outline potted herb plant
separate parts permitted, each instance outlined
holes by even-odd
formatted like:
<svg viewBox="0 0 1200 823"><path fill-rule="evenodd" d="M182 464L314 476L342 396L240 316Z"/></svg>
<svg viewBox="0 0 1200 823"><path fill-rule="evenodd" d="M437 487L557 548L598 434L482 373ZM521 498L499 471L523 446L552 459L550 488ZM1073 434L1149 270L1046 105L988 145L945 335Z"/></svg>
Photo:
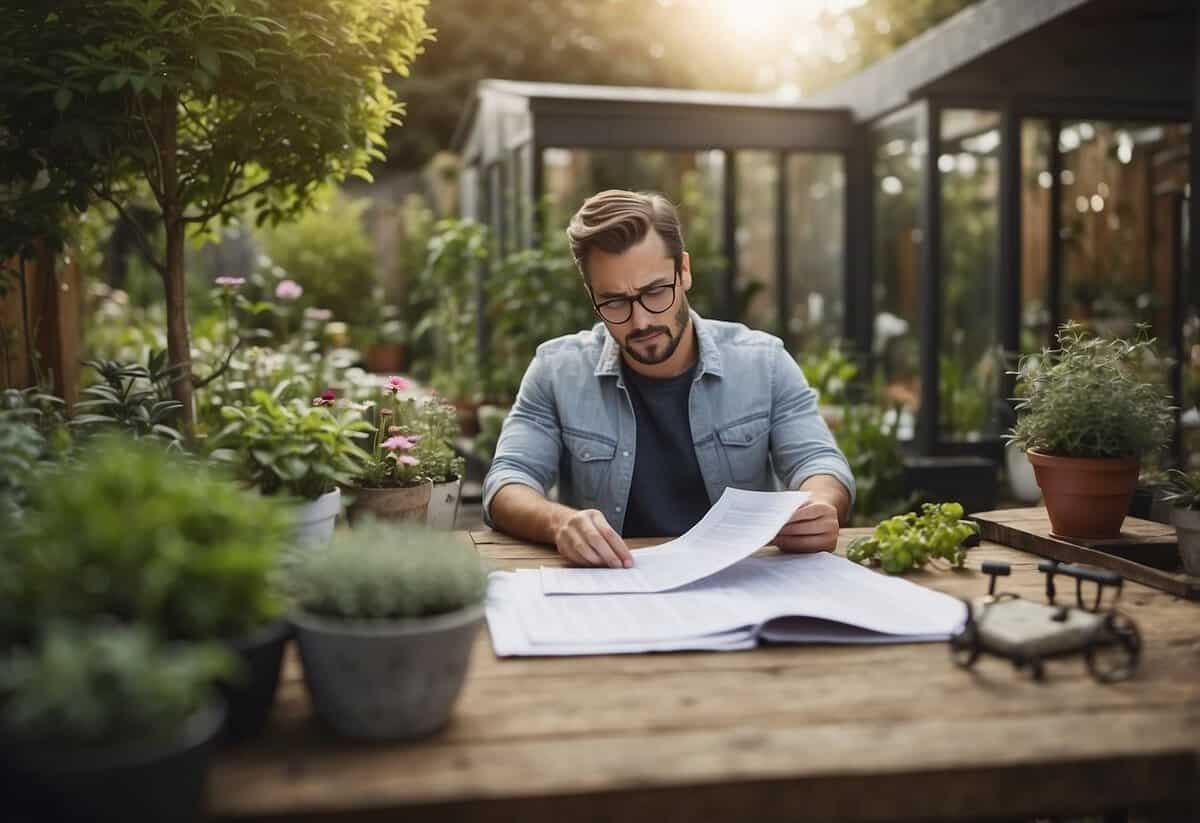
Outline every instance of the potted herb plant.
<svg viewBox="0 0 1200 823"><path fill-rule="evenodd" d="M1141 334L1133 341L1093 337L1078 323L1068 322L1057 331L1057 349L1046 349L1040 356L1023 358L1017 373L1019 400L1016 407L1018 418L1009 440L1027 451L1045 500L1053 531L1059 536L1098 539L1118 537L1136 485L1140 458L1161 448L1167 441L1172 421L1170 398L1139 376L1137 366L1151 354L1154 341Z"/></svg>
<svg viewBox="0 0 1200 823"><path fill-rule="evenodd" d="M413 387L409 380L399 376L391 376L384 381L383 390L386 398L383 403L368 409L373 415L374 432L369 457L354 479L354 499L347 512L352 524L369 514L379 519L425 521L430 502L432 486L425 463L417 453L429 451L422 443L427 439L420 429L413 399L401 397Z"/></svg>
<svg viewBox="0 0 1200 823"><path fill-rule="evenodd" d="M305 553L289 571L289 588L295 604L292 620L302 657L305 679L316 713L339 733L357 738L406 739L429 734L444 726L460 691L483 614L487 575L474 548L443 533L408 524L400 529L370 519L360 527L336 535L328 551Z"/></svg>
<svg viewBox="0 0 1200 823"><path fill-rule="evenodd" d="M250 493L181 455L167 455L162 448L111 436L93 444L80 461L59 471L42 473L30 487L28 504L17 530L0 550L0 645L31 643L41 627L55 620L88 621L100 616L155 626L168 641L217 642L228 648L240 663L237 675L221 683L229 708L228 735L235 740L254 734L264 725L277 687L283 652L291 631L274 580L290 524L279 500Z"/></svg>
<svg viewBox="0 0 1200 823"><path fill-rule="evenodd" d="M215 679L230 672L231 659L218 645L164 643L145 625L64 623L47 624L30 645L10 648L0 660L0 767L6 788L5 811L16 819L109 821L125 823L200 820L203 808L205 783L212 750L224 716L224 707L211 691Z"/></svg>
<svg viewBox="0 0 1200 823"><path fill-rule="evenodd" d="M457 412L454 406L433 398L425 402L419 411L418 420L422 438L417 446L417 456L432 484L431 493L426 522L431 528L452 530L456 521L461 493L461 487L465 466L465 459L455 451L454 442L459 430Z"/></svg>
<svg viewBox="0 0 1200 823"><path fill-rule="evenodd" d="M1180 556L1184 570L1189 575L1200 576L1200 472L1185 473L1178 470L1173 470L1169 473L1170 483L1164 500L1173 506L1172 520L1176 528Z"/></svg>
<svg viewBox="0 0 1200 823"><path fill-rule="evenodd" d="M370 461L370 456L355 442L371 435L371 427L357 412L347 409L335 414L336 397L332 391L324 392L307 407L300 401L280 402L277 396L256 389L251 395L251 406L225 405L220 412L228 424L214 437L213 459L232 465L239 479L267 496L284 495L303 501L295 514L294 538L297 543L307 545L324 544L331 537L341 505L340 486L350 485Z"/></svg>

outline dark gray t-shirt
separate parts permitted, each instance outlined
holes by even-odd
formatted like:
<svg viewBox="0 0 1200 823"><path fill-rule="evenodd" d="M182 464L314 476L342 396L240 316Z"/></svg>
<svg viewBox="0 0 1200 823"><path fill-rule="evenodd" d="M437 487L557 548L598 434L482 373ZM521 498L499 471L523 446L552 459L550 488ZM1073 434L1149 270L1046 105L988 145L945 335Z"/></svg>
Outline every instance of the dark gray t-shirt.
<svg viewBox="0 0 1200 823"><path fill-rule="evenodd" d="M693 446L689 415L689 394L695 374L695 365L684 373L668 379L655 379L639 375L622 362L622 371L635 414L637 430L635 464L622 532L622 537L649 537L674 536L684 533L703 517L711 506Z"/></svg>

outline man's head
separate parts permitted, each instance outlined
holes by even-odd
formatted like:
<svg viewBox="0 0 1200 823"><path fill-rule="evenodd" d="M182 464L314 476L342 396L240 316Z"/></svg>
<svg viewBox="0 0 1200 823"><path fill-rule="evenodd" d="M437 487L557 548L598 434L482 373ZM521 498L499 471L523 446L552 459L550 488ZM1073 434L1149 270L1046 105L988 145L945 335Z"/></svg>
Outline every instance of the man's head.
<svg viewBox="0 0 1200 823"><path fill-rule="evenodd" d="M660 195L608 189L587 199L571 221L567 230L572 253L599 315L624 352L634 360L651 366L669 360L681 341L689 323L687 292L691 286L690 260L684 249L678 216L672 204Z"/></svg>

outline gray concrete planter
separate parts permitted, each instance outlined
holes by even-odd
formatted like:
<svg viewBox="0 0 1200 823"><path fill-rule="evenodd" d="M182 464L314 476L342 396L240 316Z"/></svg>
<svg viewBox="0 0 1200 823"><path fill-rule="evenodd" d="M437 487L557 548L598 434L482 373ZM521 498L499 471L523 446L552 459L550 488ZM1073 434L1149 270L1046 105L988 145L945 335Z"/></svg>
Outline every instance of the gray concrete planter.
<svg viewBox="0 0 1200 823"><path fill-rule="evenodd" d="M1180 556L1185 572L1193 576L1200 576L1200 510L1188 508L1174 508L1172 514L1173 522L1176 528Z"/></svg>
<svg viewBox="0 0 1200 823"><path fill-rule="evenodd" d="M446 723L463 684L475 639L484 618L483 603L454 612L423 619L388 621L345 621L298 612L291 617L302 658L306 682L316 713L340 734L357 738L387 740L415 738L434 733Z"/></svg>

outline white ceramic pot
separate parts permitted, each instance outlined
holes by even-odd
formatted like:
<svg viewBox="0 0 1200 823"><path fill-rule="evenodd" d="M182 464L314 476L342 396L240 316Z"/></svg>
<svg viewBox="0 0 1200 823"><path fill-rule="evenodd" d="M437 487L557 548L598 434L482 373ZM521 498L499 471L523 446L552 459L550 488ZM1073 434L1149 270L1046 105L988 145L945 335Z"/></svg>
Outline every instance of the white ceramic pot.
<svg viewBox="0 0 1200 823"><path fill-rule="evenodd" d="M427 525L434 529L447 530L453 530L455 526L461 493L461 477L452 481L433 485L427 513Z"/></svg>
<svg viewBox="0 0 1200 823"><path fill-rule="evenodd" d="M1015 499L1025 504L1036 504L1041 498L1041 490L1038 485L1033 467L1024 450L1012 444L1007 444L1005 452L1006 468L1010 486L1010 491Z"/></svg>
<svg viewBox="0 0 1200 823"><path fill-rule="evenodd" d="M1174 508L1172 514L1172 519L1176 528L1179 551L1184 571L1188 574L1194 576L1200 576L1200 510L1185 508Z"/></svg>
<svg viewBox="0 0 1200 823"><path fill-rule="evenodd" d="M294 540L297 546L313 547L326 545L332 537L337 516L341 509L341 490L336 488L313 501L307 502L298 508L295 515Z"/></svg>

